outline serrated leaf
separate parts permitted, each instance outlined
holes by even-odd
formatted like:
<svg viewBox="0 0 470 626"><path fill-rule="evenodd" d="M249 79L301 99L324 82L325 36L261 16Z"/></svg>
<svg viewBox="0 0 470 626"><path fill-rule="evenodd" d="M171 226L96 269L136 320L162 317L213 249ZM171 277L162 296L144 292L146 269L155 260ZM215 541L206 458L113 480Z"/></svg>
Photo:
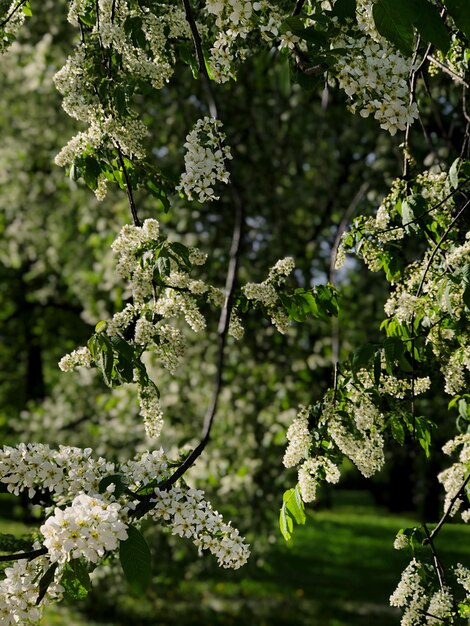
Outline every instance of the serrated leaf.
<svg viewBox="0 0 470 626"><path fill-rule="evenodd" d="M119 553L122 568L130 586L136 592L142 592L147 588L151 581L152 570L151 565L151 554L149 548L145 539L138 529L133 526L127 527L128 538L120 543Z"/></svg>

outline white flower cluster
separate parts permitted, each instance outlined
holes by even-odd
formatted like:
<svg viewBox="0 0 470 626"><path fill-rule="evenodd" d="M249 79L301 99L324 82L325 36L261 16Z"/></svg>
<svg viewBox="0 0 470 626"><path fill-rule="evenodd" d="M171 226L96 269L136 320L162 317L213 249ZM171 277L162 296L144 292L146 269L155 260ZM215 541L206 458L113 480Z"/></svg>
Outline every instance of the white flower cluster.
<svg viewBox="0 0 470 626"><path fill-rule="evenodd" d="M311 451L313 444L308 422L311 406L301 407L296 417L288 429L286 436L289 442L283 460L284 465L288 468L301 464L298 470L298 480L301 496L304 502L312 502L316 497L317 488L321 481L325 480L330 483L338 483L340 476L340 472L337 466L325 455L319 455L311 456Z"/></svg>
<svg viewBox="0 0 470 626"><path fill-rule="evenodd" d="M116 84L108 98L98 94L95 87L94 64L102 62L102 57L96 46L88 45L88 40L77 48L76 52L68 58L64 66L55 76L56 86L64 97L63 106L68 114L90 125L88 129L72 138L56 157L57 165L71 165L77 158L91 151L103 148L114 150L117 146L127 156L141 159L146 155L141 143L147 134L146 127L131 110L125 87L128 75L161 90L173 74L175 61L174 41L192 37L183 7L157 2L149 9L135 11L126 0L96 0L96 20L90 40L99 41L102 51L110 48L119 55L123 85ZM70 4L68 20L77 27L90 7L82 0L73 0ZM138 19L142 35L137 43L124 24L129 17ZM112 100L120 89L129 113L124 120ZM98 180L97 197L102 200L106 192L106 179L101 175Z"/></svg>
<svg viewBox="0 0 470 626"><path fill-rule="evenodd" d="M185 489L177 484L167 491L154 490L156 494L155 507L150 515L156 519L163 519L168 523L173 534L192 539L194 543L200 550L208 550L217 557L219 566L226 568L238 569L246 563L250 554L248 546L237 530L229 524L224 523L221 515L212 509L211 505L203 499L204 492L193 489Z"/></svg>
<svg viewBox="0 0 470 626"><path fill-rule="evenodd" d="M351 383L347 383L346 388L350 402L347 409L350 413L352 424L348 423L334 413L334 409L331 405L331 400L327 398L325 414L328 423L328 427L331 437L343 454L351 460L365 477L370 477L380 470L384 464L384 441L381 433L385 424L384 417L373 403L365 390L361 390ZM359 379L365 379L367 372L360 370L357 374Z"/></svg>
<svg viewBox="0 0 470 626"><path fill-rule="evenodd" d="M310 502L316 499L316 495L317 487L321 480L323 479L330 483L337 483L340 478L340 472L337 466L331 460L324 456L319 456L307 459L300 467L298 471L298 480L301 494L304 502Z"/></svg>
<svg viewBox="0 0 470 626"><path fill-rule="evenodd" d="M186 137L185 145L186 150L184 158L185 164L185 170L181 177L180 184L176 189L182 191L188 199L192 200L194 195L197 196L199 202L211 201L219 198L215 193L213 188L217 181L227 184L229 180L229 173L225 165L226 160L232 158L230 147L222 145L225 139L225 135L221 130L222 122L214 118L205 117L198 120L194 127Z"/></svg>
<svg viewBox="0 0 470 626"><path fill-rule="evenodd" d="M402 626L410 626L417 625L422 623L423 612L427 603L427 597L420 576L420 563L414 558L405 569L402 574L399 584L390 598L390 605L397 607L406 608L401 621Z"/></svg>
<svg viewBox="0 0 470 626"><path fill-rule="evenodd" d="M169 478L169 464L163 449L143 453L119 466L101 459L93 460L89 449L65 447L54 450L43 444L20 444L14 448L5 446L0 452L0 482L6 484L9 491L18 494L26 489L31 498L37 490L50 492L52 500L58 506L40 527L48 553L31 561L21 560L5 570L6 578L0 582L0 624L38 624L44 604L61 599L62 587L58 584L66 561L77 558L84 558L90 563L98 565L106 551L116 551L120 541L127 539L128 513L139 503L128 499L128 493L115 497L114 484L110 484L103 494L98 493L99 480L121 473L132 490ZM147 515L168 525L173 534L192 539L200 550L208 550L217 557L220 566L237 569L246 563L249 556L249 547L236 529L226 523L204 498L203 492L189 489L185 486L174 485L169 491L155 489L154 508ZM39 579L52 563L58 564L54 579L41 603L37 605Z"/></svg>
<svg viewBox="0 0 470 626"><path fill-rule="evenodd" d="M445 392L450 395L454 395L466 389L466 372L470 372L470 345L468 344L469 334L463 333L460 338L462 346L451 353L447 360L443 364L441 369L445 379Z"/></svg>
<svg viewBox="0 0 470 626"><path fill-rule="evenodd" d="M467 594L470 594L470 568L466 567L459 563L455 566L454 571L457 581L465 590Z"/></svg>
<svg viewBox="0 0 470 626"><path fill-rule="evenodd" d="M271 268L267 279L261 283L248 283L241 289L248 300L252 300L258 302L265 307L272 322L281 334L287 333L289 326L289 318L285 311L278 294L276 287L281 287L285 282L288 276L292 273L295 268L294 260L290 257L287 257L279 261Z"/></svg>
<svg viewBox="0 0 470 626"><path fill-rule="evenodd" d="M331 44L332 49L346 49L345 53L341 55L335 67L335 73L340 86L353 101L350 108L353 112L358 111L363 118L373 114L382 127L393 135L399 130L403 131L418 118L418 109L416 103L410 103L408 78L413 68L412 62L397 51L377 32L372 15L373 2L369 0L358 0L357 7L358 25L354 27L354 36L345 33L334 39Z"/></svg>
<svg viewBox="0 0 470 626"><path fill-rule="evenodd" d="M308 420L310 407L302 407L287 431L286 437L289 442L283 458L283 463L286 468L289 468L299 464L303 460L308 458L312 444L311 436L308 425Z"/></svg>
<svg viewBox="0 0 470 626"><path fill-rule="evenodd" d="M390 605L405 609L401 622L401 626L437 626L444 623L454 624L455 610L455 600L450 587L444 585L436 591L431 587L427 590L425 586L429 586L428 581L432 583L427 576L421 576L422 564L414 558L402 573L401 579L396 589L390 598ZM453 569L458 581L460 576L465 577L465 569L459 564Z"/></svg>
<svg viewBox="0 0 470 626"><path fill-rule="evenodd" d="M404 399L411 390L412 388L411 380L399 379L394 376L386 375L382 375L380 382L381 390L385 393L398 399ZM426 392L431 387L431 382L429 377L418 377L414 379L413 391L415 396Z"/></svg>
<svg viewBox="0 0 470 626"><path fill-rule="evenodd" d="M62 371L67 372L71 371L77 367L91 367L93 361L91 353L87 347L82 347L64 356L59 362L59 367Z"/></svg>
<svg viewBox="0 0 470 626"><path fill-rule="evenodd" d="M410 544L409 543L408 537L403 533L398 533L394 541L393 547L397 550L402 550L408 548Z"/></svg>
<svg viewBox="0 0 470 626"><path fill-rule="evenodd" d="M435 592L431 597L426 613L428 613L427 626L437 626L445 621L454 614L454 599L450 588L445 587Z"/></svg>
<svg viewBox="0 0 470 626"><path fill-rule="evenodd" d="M153 219L146 219L142 226L124 225L111 247L118 256L117 269L120 275L128 281L133 300L101 327L101 331L110 337L128 336L130 327L134 326L133 338L129 343L140 348L139 356L145 351L153 352L163 367L174 373L185 354L185 340L181 330L164 322L164 318L183 318L195 333L205 329L206 321L198 306L201 297L219 307L224 303L224 295L222 291L202 281L188 278L191 266L205 264L207 255L196 248L190 248L182 252L179 265L175 259L178 254L160 234L159 222ZM156 388L149 384L138 367L134 371L134 380L137 384L141 411L148 436L154 438L159 436L163 422L162 411ZM93 366L93 361L88 348L81 348L62 358L59 364L62 370L69 371L80 365ZM241 322L234 311L230 330L231 334L241 337L243 333ZM160 259L165 256L168 264L162 272L158 264Z"/></svg>
<svg viewBox="0 0 470 626"><path fill-rule="evenodd" d="M212 78L219 83L223 83L235 77L235 63L244 61L250 52L249 41L250 34L258 31L262 39L271 44L278 36L283 19L288 16L279 12L277 5L266 0L257 1L247 0L206 0L206 11L211 15L215 16L215 23L217 34L212 46L209 62ZM280 36L280 47L292 48L296 40L292 33L286 33Z"/></svg>
<svg viewBox="0 0 470 626"><path fill-rule="evenodd" d="M52 562L64 563L69 560L83 557L93 563L98 563L106 551L116 550L120 541L127 538L126 524L120 519L121 507L118 502L110 503L96 496L91 497L84 494L80 494L75 497L70 505L64 509L56 508L54 514L40 527L40 531L44 537L44 544L48 549L49 557Z"/></svg>
<svg viewBox="0 0 470 626"><path fill-rule="evenodd" d="M100 457L96 460L91 457L92 452L91 448L83 449L61 445L58 450L53 450L46 444L25 444L21 443L14 447L6 446L0 449L0 482L6 484L8 491L16 495L25 490L29 491L28 495L31 499L37 490L48 491L55 494L55 501L60 504L69 500L82 492L97 493L99 481L105 476L114 473L115 465Z"/></svg>
<svg viewBox="0 0 470 626"><path fill-rule="evenodd" d="M60 571L56 571L54 579L47 589L45 596L38 605L38 579L47 569L49 565L48 557L40 557L32 561L24 560L18 560L4 570L5 577L0 583L0 625L5 626L15 625L28 626L34 626L39 623L45 606L50 603L59 601L62 596L63 589L58 582Z"/></svg>
<svg viewBox="0 0 470 626"><path fill-rule="evenodd" d="M144 388L139 387L138 396L139 394L140 413L144 419L144 425L146 433L149 438L158 438L161 432L163 425L163 414L158 393L153 385L150 385Z"/></svg>
<svg viewBox="0 0 470 626"><path fill-rule="evenodd" d="M452 501L461 490L469 473L470 463L470 433L465 433L458 436L446 443L443 447L443 452L448 455L452 454L461 447L458 460L438 475L438 479L443 486L446 493L444 505L444 510L447 511L451 505ZM451 516L455 515L465 504L465 510L461 511L461 516L464 522L470 522L470 487L467 485L466 489L454 503L450 512Z"/></svg>

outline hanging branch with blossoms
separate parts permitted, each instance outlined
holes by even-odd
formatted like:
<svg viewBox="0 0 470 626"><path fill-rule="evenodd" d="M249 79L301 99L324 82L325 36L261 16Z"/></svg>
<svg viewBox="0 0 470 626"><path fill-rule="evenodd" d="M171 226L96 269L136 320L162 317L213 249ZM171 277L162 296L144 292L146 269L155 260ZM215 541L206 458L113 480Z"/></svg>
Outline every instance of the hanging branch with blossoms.
<svg viewBox="0 0 470 626"><path fill-rule="evenodd" d="M232 157L216 102L216 86L235 79L238 66L247 58L269 49L273 60L289 64L291 79L307 90L323 80L345 92L351 112L374 117L379 127L392 135L404 131L405 170L372 218L356 217L338 249L337 266L351 251L373 271L382 271L392 288L383 325L386 335L381 344L367 344L352 354L347 363L335 364L335 383L319 403L302 408L288 431L284 466L298 468L298 485L284 494L280 530L290 539L295 523L305 523L304 503L315 500L320 482L338 483L342 458L348 457L367 478L385 465L385 446L413 440L429 455L434 420L417 412L415 398L435 384L442 384L461 414L460 431L443 449L449 455L459 450L459 460L438 476L447 494L441 523L421 538L430 547L431 563L412 559L390 601L405 610L402 624L463 624L470 610L469 569L457 563L446 578L434 542L444 522L459 511L468 522L469 439L466 385L470 363L468 343L469 279L469 241L465 231L470 201L470 163L461 156L447 173L411 172L410 129L419 117L416 86L424 65L430 63L467 85L465 56L470 35L469 11L455 0L337 0L329 2L221 0L176 3L127 0L71 0L67 19L80 32L74 52L54 78L66 112L87 127L69 140L54 160L75 180L84 182L101 201L112 183L126 192L132 223L123 226L111 247L117 256L116 270L127 283L128 301L110 320L99 320L88 344L63 357L59 365L64 372L81 366L99 369L107 386L134 385L148 438L158 438L164 425L159 386L146 369L145 356L150 352L172 373L185 354L185 337L177 320L183 320L194 334L205 331L207 307L220 310L215 385L198 446L182 459L169 460L163 450L138 455L119 465L93 456L92 450L32 444L4 447L0 454L0 480L11 493L44 496L45 520L31 549L0 557L13 563L0 583L0 621L38 624L43 607L64 597L82 598L90 588L90 573L108 558L118 557L131 586L142 590L151 580L151 554L138 527L144 517L169 527L172 533L192 540L199 550L209 550L223 567L238 568L248 560L249 548L237 530L223 521L201 492L188 487L183 478L208 444L222 386L227 335L243 341L243 317L258 309L283 334L292 323L338 315L337 290L330 283L306 289L296 286L294 260L288 256L272 266L264 282L237 285L237 272L247 211L228 166ZM148 90L171 89L171 78L179 59L188 64L206 87L208 112L186 134L184 169L178 182L168 180L143 145L148 129L138 112L137 99ZM172 200L178 193L189 201L210 202L230 192L236 207L225 289L205 283L198 276L198 267L210 260L204 252L168 238L155 217L140 221L136 190L153 195L161 212L171 210ZM35 6L20 0L0 2L0 51L8 47ZM396 547L412 547L419 530L405 528L396 538ZM411 260L402 254L401 241L411 240L417 252ZM427 373L438 362L442 376L435 382Z"/></svg>

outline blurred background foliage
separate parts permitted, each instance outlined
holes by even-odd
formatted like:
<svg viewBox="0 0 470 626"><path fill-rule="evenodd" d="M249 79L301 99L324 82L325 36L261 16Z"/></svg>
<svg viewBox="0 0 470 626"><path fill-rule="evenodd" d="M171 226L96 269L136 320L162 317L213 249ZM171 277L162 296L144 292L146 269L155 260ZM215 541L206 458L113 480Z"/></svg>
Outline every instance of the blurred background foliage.
<svg viewBox="0 0 470 626"><path fill-rule="evenodd" d="M402 168L401 136L389 137L373 120L347 114L344 96L319 79L308 91L290 83L287 67L267 51L243 65L237 80L217 88L219 111L233 156L232 182L219 201L206 206L174 197L168 214L156 200L137 192L139 218L156 217L172 238L210 253L202 278L219 287L224 283L234 212L234 192L245 205L246 217L239 282L264 280L268 268L285 255L296 258L296 278L302 287L334 280L341 290L341 315L338 323L316 321L293 325L287 337L279 335L260 315L247 318L245 340L230 343L220 408L209 447L191 472L190 480L207 491L215 507L228 516L254 544L251 565L237 574L221 572L209 559L200 559L194 549L152 527L144 528L154 555L155 584L146 598L133 596L110 564L111 576L95 583L94 591L82 607L51 609L45 624L182 624L307 625L398 624L398 615L386 606L406 558L391 548L396 530L412 523L396 514L436 519L441 502L435 476L443 463L435 441L431 472L412 448L394 452L383 473L367 483L352 466L344 467L339 492L324 491L308 526L299 532L292 546L284 545L276 528L281 495L296 480L281 468L286 429L300 404L318 401L331 382L334 355L343 357L366 340L376 340L386 294L383 281L352 259L338 274L330 269L332 248L345 223L358 213L372 213ZM63 64L76 34L66 22L66 1L43 0L2 62L0 76L0 389L0 430L3 444L32 441L89 447L110 459L125 459L148 447L194 445L211 392L217 317L210 311L205 335L188 335L188 357L174 377L154 366L153 373L161 389L166 421L161 441L146 441L133 389L108 390L93 370L62 375L56 365L61 356L85 342L95 324L120 309L126 289L115 273L110 244L123 224L130 221L126 197L113 191L99 204L85 185L71 181L52 159L75 130L74 122L64 113L51 77ZM176 180L183 168L183 140L196 119L207 112L203 91L182 63L166 89L142 97L139 111L149 125L148 152L165 175ZM410 139L417 168L445 169L457 157L465 124L458 87L443 75L433 77L420 107L426 140L417 123ZM29 534L38 521L36 506L0 493L0 531ZM444 398L428 394L419 400L421 413L432 412L451 425ZM452 525L443 533L444 559L464 544L464 529Z"/></svg>

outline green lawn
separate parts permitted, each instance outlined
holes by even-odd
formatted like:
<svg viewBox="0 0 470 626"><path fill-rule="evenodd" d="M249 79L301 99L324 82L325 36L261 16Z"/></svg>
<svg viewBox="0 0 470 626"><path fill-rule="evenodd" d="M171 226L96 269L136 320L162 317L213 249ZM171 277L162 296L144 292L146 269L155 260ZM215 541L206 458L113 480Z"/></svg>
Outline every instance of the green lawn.
<svg viewBox="0 0 470 626"><path fill-rule="evenodd" d="M46 612L45 626L79 626L100 624L110 626L132 625L137 626L219 626L223 625L260 626L398 626L401 614L388 606L388 597L393 592L402 570L409 560L407 553L393 550L393 539L398 528L415 524L412 519L388 515L367 506L342 506L330 511L313 512L306 526L298 529L290 545L280 541L274 544L259 563L252 562L249 567L236 573L221 571L181 580L177 583L161 577L145 599L128 594L116 595L108 603L95 596L91 604L84 605L85 615L75 608L52 607ZM470 565L470 528L460 525L446 525L439 536L436 545L444 564L459 561ZM164 574L166 565L155 558L155 567ZM15 530L10 523L8 530L1 525L4 532Z"/></svg>

